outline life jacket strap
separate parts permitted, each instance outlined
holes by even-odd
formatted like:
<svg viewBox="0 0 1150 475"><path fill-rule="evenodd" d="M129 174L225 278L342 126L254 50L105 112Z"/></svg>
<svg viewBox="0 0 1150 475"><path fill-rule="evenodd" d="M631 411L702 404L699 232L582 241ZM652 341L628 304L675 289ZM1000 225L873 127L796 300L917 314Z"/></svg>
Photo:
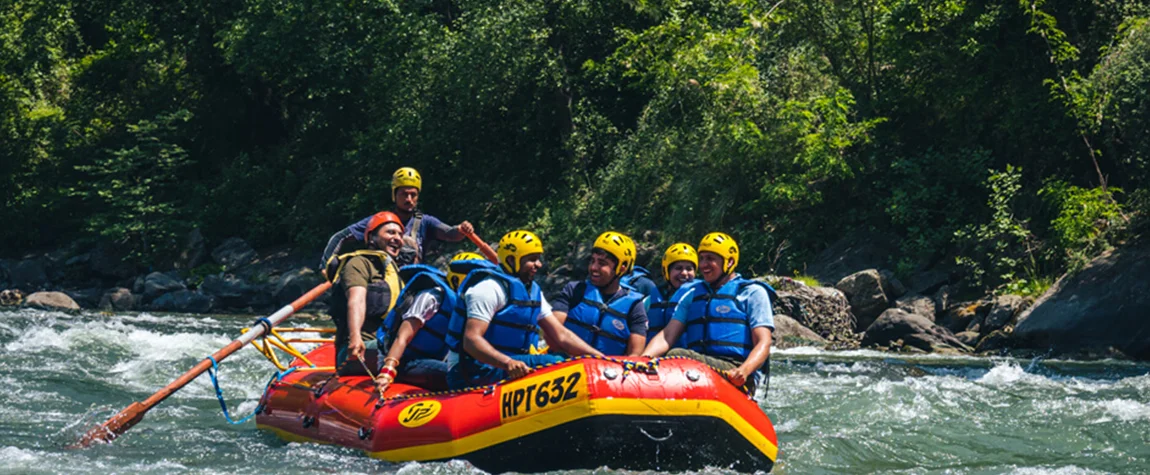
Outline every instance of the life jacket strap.
<svg viewBox="0 0 1150 475"><path fill-rule="evenodd" d="M588 330L597 336L621 343L627 343L627 340L618 336L605 331L601 327L573 319L569 318L567 321Z"/></svg>

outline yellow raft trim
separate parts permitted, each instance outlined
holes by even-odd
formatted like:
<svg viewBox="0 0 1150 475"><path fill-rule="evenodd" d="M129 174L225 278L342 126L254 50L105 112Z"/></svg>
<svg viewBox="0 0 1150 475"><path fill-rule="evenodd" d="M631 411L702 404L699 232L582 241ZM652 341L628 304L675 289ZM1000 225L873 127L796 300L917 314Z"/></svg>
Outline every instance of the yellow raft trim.
<svg viewBox="0 0 1150 475"><path fill-rule="evenodd" d="M501 443L587 417L603 415L672 416L708 416L723 420L771 460L776 461L778 448L727 405L719 401L705 400L625 399L596 399L583 404L574 404L543 413L531 418L512 421L490 429L451 441L368 453L370 457L392 462L433 460L459 457Z"/></svg>

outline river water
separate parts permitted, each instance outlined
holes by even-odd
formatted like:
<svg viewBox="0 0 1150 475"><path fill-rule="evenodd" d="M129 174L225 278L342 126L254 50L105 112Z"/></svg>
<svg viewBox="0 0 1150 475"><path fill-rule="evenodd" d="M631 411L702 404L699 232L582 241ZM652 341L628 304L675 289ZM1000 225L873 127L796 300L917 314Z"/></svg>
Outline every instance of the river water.
<svg viewBox="0 0 1150 475"><path fill-rule="evenodd" d="M771 387L762 407L777 426L781 451L775 474L836 473L1061 474L1150 473L1150 366L1127 362L1038 361L925 355L906 357L867 351L831 352L803 348L774 352ZM289 444L256 429L253 422L233 427L224 421L208 377L202 377L155 409L139 425L113 444L82 450L64 449L87 429L133 401L141 400L230 340L253 318L147 314L66 314L39 310L0 311L0 473L355 473L448 474L481 473L464 462L395 465L370 459L356 451L312 444ZM271 372L271 365L249 347L222 363L221 381L234 413L250 414ZM720 466L703 473L725 473Z"/></svg>

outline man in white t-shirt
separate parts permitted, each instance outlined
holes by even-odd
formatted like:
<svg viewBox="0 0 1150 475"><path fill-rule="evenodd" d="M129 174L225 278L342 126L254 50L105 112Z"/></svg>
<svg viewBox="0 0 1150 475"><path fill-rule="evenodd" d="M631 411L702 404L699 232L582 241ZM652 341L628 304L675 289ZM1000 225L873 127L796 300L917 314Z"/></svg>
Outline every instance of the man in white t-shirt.
<svg viewBox="0 0 1150 475"><path fill-rule="evenodd" d="M470 273L461 286L466 314L458 312L452 317L447 340L451 351L448 356L448 385L453 389L491 384L502 380L519 378L533 371L533 367L563 361L561 356L544 354L538 330L542 330L547 342L568 355L603 355L568 330L552 315L552 310L533 279L542 265L542 244L538 237L527 231L514 231L501 238L498 251L500 267L478 268Z"/></svg>

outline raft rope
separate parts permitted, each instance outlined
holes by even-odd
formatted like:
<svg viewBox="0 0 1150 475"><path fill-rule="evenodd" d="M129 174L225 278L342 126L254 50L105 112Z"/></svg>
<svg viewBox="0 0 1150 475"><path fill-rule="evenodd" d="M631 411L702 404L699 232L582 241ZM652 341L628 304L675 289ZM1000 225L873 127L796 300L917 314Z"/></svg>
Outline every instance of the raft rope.
<svg viewBox="0 0 1150 475"><path fill-rule="evenodd" d="M217 359L209 355L206 359L211 360L212 366L208 371L211 380L224 417L229 424L238 425L245 423L262 411L264 404L261 396L261 401L252 413L237 421L232 418L219 383L217 374L219 370ZM292 367L285 371L278 371L274 373L267 383L262 394L267 394L269 388L276 382L282 380L282 378L295 371L298 367Z"/></svg>
<svg viewBox="0 0 1150 475"><path fill-rule="evenodd" d="M603 356L584 355L566 359L559 362L535 366L532 370L539 370L569 362L592 359L606 361L620 364L623 368L623 380L633 372L648 374L657 374L660 361L675 360L689 360L703 364L725 378L725 371L690 358L684 356L656 357L647 362L626 361L611 357ZM504 379L489 385L477 386L452 390L436 391L402 394L386 397L380 397L375 407L377 409L389 402L420 398L452 395L472 392L482 390L486 395L494 392L495 388L504 384L514 381L514 379ZM743 393L747 393L747 388L745 384L739 388Z"/></svg>

